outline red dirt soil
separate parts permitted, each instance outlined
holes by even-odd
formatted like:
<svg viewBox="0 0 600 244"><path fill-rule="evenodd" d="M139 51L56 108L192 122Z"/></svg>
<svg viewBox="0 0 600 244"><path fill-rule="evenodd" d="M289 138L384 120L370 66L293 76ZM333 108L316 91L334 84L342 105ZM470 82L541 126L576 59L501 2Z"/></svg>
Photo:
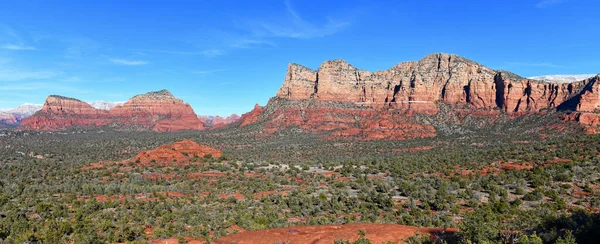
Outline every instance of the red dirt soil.
<svg viewBox="0 0 600 244"><path fill-rule="evenodd" d="M330 244L341 238L345 240L354 241L359 238L358 234L359 230L364 230L368 239L373 243L382 243L388 241L401 243L403 239L409 238L419 232L430 234L443 231L442 229L428 228L423 228L391 224L348 224L346 225L312 226L303 226L286 228L244 232L224 237L223 237L212 242L216 244L228 244L232 243L245 244L268 243L304 243L325 243ZM448 230L453 232L457 231L456 229Z"/></svg>

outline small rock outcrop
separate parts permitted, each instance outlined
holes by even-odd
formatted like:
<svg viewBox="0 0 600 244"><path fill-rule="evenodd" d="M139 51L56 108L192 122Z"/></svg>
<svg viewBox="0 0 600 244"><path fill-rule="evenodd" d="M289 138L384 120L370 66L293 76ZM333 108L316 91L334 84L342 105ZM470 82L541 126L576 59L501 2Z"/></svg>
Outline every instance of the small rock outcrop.
<svg viewBox="0 0 600 244"><path fill-rule="evenodd" d="M204 125L197 117L190 105L174 97L167 89L156 92L151 92L133 97L122 105L108 110L96 109L89 104L77 99L54 95L48 96L42 110L21 122L20 128L27 130L39 130L52 131L73 128L83 128L107 126L117 129L150 130L161 132L188 130L204 130Z"/></svg>
<svg viewBox="0 0 600 244"><path fill-rule="evenodd" d="M202 145L190 140L184 140L174 143L160 146L152 150L141 152L131 159L132 162L144 165L162 164L181 163L189 163L194 158L201 158L207 155L217 158L222 156L222 151L208 146Z"/></svg>

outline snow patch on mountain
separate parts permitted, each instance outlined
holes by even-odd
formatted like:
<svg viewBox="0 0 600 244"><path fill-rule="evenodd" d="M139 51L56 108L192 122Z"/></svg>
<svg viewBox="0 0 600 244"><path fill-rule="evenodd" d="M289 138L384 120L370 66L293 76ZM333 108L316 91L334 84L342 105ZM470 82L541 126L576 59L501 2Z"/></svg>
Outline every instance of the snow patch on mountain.
<svg viewBox="0 0 600 244"><path fill-rule="evenodd" d="M126 102L112 102L98 101L94 101L92 102L88 102L91 106L97 109L104 110L109 110L115 107L123 105Z"/></svg>
<svg viewBox="0 0 600 244"><path fill-rule="evenodd" d="M581 81L595 76L595 74L561 74L557 75L547 75L528 77L528 79L530 79L548 82L553 83L569 83L579 81Z"/></svg>

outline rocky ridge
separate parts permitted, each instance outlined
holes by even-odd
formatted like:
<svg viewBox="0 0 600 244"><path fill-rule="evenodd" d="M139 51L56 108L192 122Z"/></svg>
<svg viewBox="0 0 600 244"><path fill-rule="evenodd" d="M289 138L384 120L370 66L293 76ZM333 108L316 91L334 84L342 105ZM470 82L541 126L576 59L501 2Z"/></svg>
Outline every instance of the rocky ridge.
<svg viewBox="0 0 600 244"><path fill-rule="evenodd" d="M266 106L262 115L243 115L239 125L243 126L259 121L264 121L264 132L273 133L288 127L297 127L306 132L315 133L331 131L331 135L358 136L364 139L405 139L436 136L435 129L419 120L416 115L440 115L440 106L451 106L451 113L462 114L472 111L481 117L496 117L501 113L513 118L525 114L559 110L574 112L570 118L589 125L597 126L598 97L600 93L596 77L576 82L558 84L523 78L510 72L493 70L473 61L456 55L440 53L429 55L418 61L400 63L388 70L373 72L358 69L343 60L325 61L316 71L297 64L290 64L282 86Z"/></svg>
<svg viewBox="0 0 600 244"><path fill-rule="evenodd" d="M421 113L435 114L438 110L436 103L441 102L449 104L466 104L477 109L492 109L499 108L507 112L534 111L550 108L555 108L585 86L585 81L575 82L567 84L555 84L523 78L506 71L496 71L470 60L456 55L439 53L426 56L421 61L400 63L388 70L373 72L360 70L342 60L325 61L316 71L296 64L290 64L283 84L277 93L277 97L290 100L304 100L311 99L325 101L350 102L373 107L385 107L399 109L406 109Z"/></svg>

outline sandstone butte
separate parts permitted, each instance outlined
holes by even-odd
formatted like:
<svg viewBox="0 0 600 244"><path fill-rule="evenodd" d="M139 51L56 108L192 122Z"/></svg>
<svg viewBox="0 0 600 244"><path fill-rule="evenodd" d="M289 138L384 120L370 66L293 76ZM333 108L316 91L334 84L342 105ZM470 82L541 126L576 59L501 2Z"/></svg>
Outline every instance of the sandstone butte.
<svg viewBox="0 0 600 244"><path fill-rule="evenodd" d="M150 130L160 132L169 132L187 130L202 130L206 128L198 118L189 104L184 103L181 99L175 98L167 89L135 96L122 105L108 110L95 109L87 103L77 99L54 95L47 97L42 109L30 117L22 121L20 128L26 130L56 131L71 128L88 128L105 126L121 130Z"/></svg>
<svg viewBox="0 0 600 244"><path fill-rule="evenodd" d="M242 116L240 126L245 126L258 121L264 121L264 132L268 134L293 126L298 127L309 133L319 133L325 131L334 131L330 137L360 136L366 139L405 139L435 136L435 129L431 126L416 122L411 115L420 114L434 115L440 112L440 103L449 105L455 109L468 109L483 114L496 115L502 112L516 116L532 113L557 110L572 112L564 119L575 120L586 125L595 127L599 124L600 94L600 75L579 82L556 84L523 78L510 72L493 70L475 62L456 55L439 53L429 55L418 61L400 63L388 70L373 72L360 70L342 60L325 61L316 71L297 64L290 64L282 86L265 107L257 107L252 111Z"/></svg>

